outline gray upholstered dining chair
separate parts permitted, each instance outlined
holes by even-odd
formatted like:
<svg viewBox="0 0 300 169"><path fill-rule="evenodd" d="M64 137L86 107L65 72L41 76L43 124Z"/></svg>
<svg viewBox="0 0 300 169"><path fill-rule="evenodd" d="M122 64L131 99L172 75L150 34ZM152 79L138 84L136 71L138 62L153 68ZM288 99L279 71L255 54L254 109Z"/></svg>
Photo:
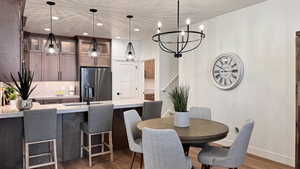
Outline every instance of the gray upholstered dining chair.
<svg viewBox="0 0 300 169"><path fill-rule="evenodd" d="M211 120L211 109L207 107L191 107L189 112L190 118L198 118L200 119ZM186 145L186 153L188 154L189 152L189 147L192 147L204 148L205 147L210 145L207 143L192 143L194 144L189 144L188 147Z"/></svg>
<svg viewBox="0 0 300 169"><path fill-rule="evenodd" d="M162 105L163 104L162 101L150 101L148 102L144 102L143 111L142 120L146 120L155 118L159 118L161 117Z"/></svg>
<svg viewBox="0 0 300 169"><path fill-rule="evenodd" d="M45 109L41 110L32 110L24 111L24 144L23 149L25 161L24 159L24 169L38 168L44 166L48 166L52 165L56 169L58 168L57 159L56 135L57 123L57 109ZM49 152L40 154L31 154L29 149L35 144L41 144L44 143L49 143ZM35 158L45 157L43 156L50 156L49 160L42 164L32 164L30 161Z"/></svg>
<svg viewBox="0 0 300 169"><path fill-rule="evenodd" d="M198 155L198 161L203 164L202 165L202 169L210 169L211 166L223 167L231 169L236 169L241 165L243 164L247 151L250 139L254 126L254 121L250 120L244 125L244 126L238 135L230 148L219 147L209 146L204 148Z"/></svg>
<svg viewBox="0 0 300 169"><path fill-rule="evenodd" d="M190 118L198 118L202 119L211 120L211 109L206 107L191 107L190 110L189 115L190 113Z"/></svg>
<svg viewBox="0 0 300 169"><path fill-rule="evenodd" d="M141 157L140 168L142 168L143 162L143 156L142 143L141 132L137 127L137 123L141 121L142 121L137 111L135 110L124 111L124 118L127 136L129 145L129 149L133 152L131 163L130 165L130 169L133 167L134 162L136 154L141 154Z"/></svg>
<svg viewBox="0 0 300 169"><path fill-rule="evenodd" d="M176 131L168 129L163 130L144 128L142 136L143 140L143 145L144 159L145 169L192 169L192 162L190 158L185 156L183 148L180 140L176 132Z"/></svg>
<svg viewBox="0 0 300 169"><path fill-rule="evenodd" d="M112 127L113 109L113 105L111 104L109 105L105 105L89 106L88 113L88 121L81 124L81 158L83 157L83 153L84 149L87 153L88 151L89 164L90 168L92 165L92 158L98 156L108 154L110 154L110 158L112 162L113 160L113 153L112 132ZM100 135L101 137L101 143L96 145L92 145L92 136L97 136L95 135ZM94 147L101 147L101 152L97 153L94 153L92 148L96 148ZM88 144L86 147L84 144L84 135L85 133L88 137ZM109 144L105 143L105 138L104 140L105 135L108 135L108 140ZM105 147L107 147L109 151L105 151Z"/></svg>

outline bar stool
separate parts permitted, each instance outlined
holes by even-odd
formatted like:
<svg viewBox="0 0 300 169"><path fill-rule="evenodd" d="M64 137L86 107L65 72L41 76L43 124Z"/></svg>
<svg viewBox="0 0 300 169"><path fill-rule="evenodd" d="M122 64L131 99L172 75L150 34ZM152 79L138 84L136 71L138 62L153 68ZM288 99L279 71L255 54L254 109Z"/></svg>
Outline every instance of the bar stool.
<svg viewBox="0 0 300 169"><path fill-rule="evenodd" d="M23 153L25 160L23 160L25 169L30 169L42 167L47 166L54 165L55 169L57 169L57 156L56 139L57 117L57 109L45 109L43 110L36 110L24 111L24 136ZM49 143L49 152L45 153L32 155L30 152L29 147L36 144L41 144L44 143ZM49 161L42 164L38 164L30 166L30 160L37 158L43 157L48 156L50 157Z"/></svg>
<svg viewBox="0 0 300 169"><path fill-rule="evenodd" d="M83 123L81 123L81 159L83 156L83 151L84 149L87 153L88 151L89 163L90 168L92 165L92 157L100 156L101 155L110 154L110 160L113 161L113 153L112 132L112 126L113 110L113 106L112 104L110 105L90 106L88 112L88 121ZM100 135L101 137L101 143L99 144L92 145L92 136L97 136L95 135ZM94 153L94 155L92 149L97 147L101 147L101 152L99 153ZM88 144L86 147L84 144L84 135L85 133L88 137ZM105 134L108 135L109 139L108 145L105 141ZM105 147L107 147L109 151L105 151Z"/></svg>
<svg viewBox="0 0 300 169"><path fill-rule="evenodd" d="M142 120L147 120L157 118L161 118L162 104L163 104L162 101L151 101L147 102L144 102L142 118Z"/></svg>

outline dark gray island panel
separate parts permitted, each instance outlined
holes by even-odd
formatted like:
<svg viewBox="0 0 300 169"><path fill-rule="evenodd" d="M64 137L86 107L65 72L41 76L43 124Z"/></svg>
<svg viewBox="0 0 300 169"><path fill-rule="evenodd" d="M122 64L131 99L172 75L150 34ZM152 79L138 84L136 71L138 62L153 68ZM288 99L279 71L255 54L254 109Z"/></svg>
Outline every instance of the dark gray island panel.
<svg viewBox="0 0 300 169"><path fill-rule="evenodd" d="M17 169L22 168L22 152L23 132L23 118L14 118L12 119L1 119L0 122L0 169Z"/></svg>

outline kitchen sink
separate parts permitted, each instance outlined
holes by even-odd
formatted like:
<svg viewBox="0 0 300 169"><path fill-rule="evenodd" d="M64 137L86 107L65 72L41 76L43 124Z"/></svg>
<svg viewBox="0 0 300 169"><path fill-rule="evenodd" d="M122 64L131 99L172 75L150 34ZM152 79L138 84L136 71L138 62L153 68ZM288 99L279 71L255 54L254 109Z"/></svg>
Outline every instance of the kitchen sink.
<svg viewBox="0 0 300 169"><path fill-rule="evenodd" d="M79 102L77 103L70 103L62 104L65 106L80 106L87 105L87 102ZM91 102L90 105L103 104L99 101L94 101L96 102Z"/></svg>

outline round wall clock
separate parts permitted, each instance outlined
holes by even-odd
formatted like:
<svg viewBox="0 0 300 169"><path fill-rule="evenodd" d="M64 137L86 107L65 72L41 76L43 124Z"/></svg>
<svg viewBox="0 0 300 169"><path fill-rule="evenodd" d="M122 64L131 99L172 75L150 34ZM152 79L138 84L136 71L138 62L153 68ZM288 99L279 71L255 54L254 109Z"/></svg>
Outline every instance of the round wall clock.
<svg viewBox="0 0 300 169"><path fill-rule="evenodd" d="M239 85L243 77L244 71L244 66L242 61L239 56L233 53L226 53L218 56L215 60L212 69L212 74L213 80L216 86L221 89L224 90L229 90L233 89Z"/></svg>

